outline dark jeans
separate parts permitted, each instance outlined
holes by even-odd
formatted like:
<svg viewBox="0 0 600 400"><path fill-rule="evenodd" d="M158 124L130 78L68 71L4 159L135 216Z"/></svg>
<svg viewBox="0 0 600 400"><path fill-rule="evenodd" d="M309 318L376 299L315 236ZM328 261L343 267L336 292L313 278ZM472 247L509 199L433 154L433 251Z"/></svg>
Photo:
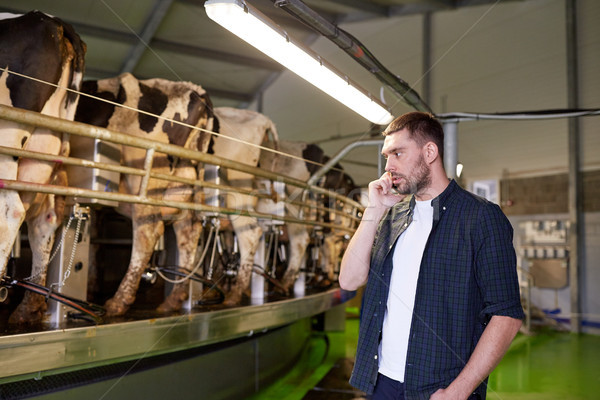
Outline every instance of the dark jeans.
<svg viewBox="0 0 600 400"><path fill-rule="evenodd" d="M386 375L378 374L376 385L373 394L367 398L373 400L404 400L404 384L400 382L387 377Z"/></svg>
<svg viewBox="0 0 600 400"><path fill-rule="evenodd" d="M386 375L378 374L377 382L372 395L368 396L368 400L404 400L404 384L400 382L387 377ZM467 400L479 400L480 396L477 394L473 394Z"/></svg>

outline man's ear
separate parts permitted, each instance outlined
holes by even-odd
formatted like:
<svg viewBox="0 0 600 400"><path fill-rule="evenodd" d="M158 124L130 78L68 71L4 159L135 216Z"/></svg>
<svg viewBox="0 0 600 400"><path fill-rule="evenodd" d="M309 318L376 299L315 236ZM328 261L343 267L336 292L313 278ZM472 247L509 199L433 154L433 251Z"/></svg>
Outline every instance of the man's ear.
<svg viewBox="0 0 600 400"><path fill-rule="evenodd" d="M438 158L439 154L438 149L436 144L432 142L427 142L423 148L423 154L425 159L427 163L431 164L432 163Z"/></svg>

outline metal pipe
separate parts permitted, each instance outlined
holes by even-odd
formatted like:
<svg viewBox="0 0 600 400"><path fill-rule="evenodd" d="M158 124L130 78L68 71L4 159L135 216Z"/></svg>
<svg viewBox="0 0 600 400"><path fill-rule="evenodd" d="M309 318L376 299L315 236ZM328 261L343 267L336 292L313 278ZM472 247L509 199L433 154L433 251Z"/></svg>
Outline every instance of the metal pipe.
<svg viewBox="0 0 600 400"><path fill-rule="evenodd" d="M262 213L246 210L234 209L223 207L214 207L196 203L174 201L152 198L142 198L137 195L109 192L102 192L93 190L27 182L23 182L11 180L0 180L0 189L46 193L85 198L90 198L113 201L142 204L161 207L166 207L192 210L200 212L216 213L222 215L239 215L268 220L273 219L280 220L286 222L306 225L327 227L333 229L354 232L354 229L346 228L336 224L326 223L315 221L311 221L289 217L285 217Z"/></svg>
<svg viewBox="0 0 600 400"><path fill-rule="evenodd" d="M280 181L297 181L301 183L301 187L338 198L350 205L360 204L334 192L311 186L304 182L281 176L236 162L175 146L134 137L102 128L65 120L25 110L0 105L0 117L16 122L45 127L52 130L68 132L72 134L95 138L147 149L144 172L134 168L111 166L117 169L124 169L129 173L137 175L144 175L146 182L151 177L173 181L183 180L193 185L207 185L208 183L191 179L187 180L173 176L161 174L155 174L151 172L152 159L156 148L161 152L177 156L204 161L227 164L234 169L257 170L261 175L274 176ZM215 213L225 215L244 215L261 219L274 219L286 222L325 227L353 232L353 229L341 227L334 224L322 223L315 221L306 221L295 218L278 216L250 211L225 208L211 207L200 204L145 198L145 190L141 190L142 196L110 192L103 192L85 189L7 180L0 180L0 189L58 194L60 195L135 203ZM68 157L56 156L0 146L0 150L21 156L44 159L49 161L60 162L64 160L71 164L87 167L99 167L102 163L89 162ZM337 213L346 215L341 211L321 207L317 208ZM348 216L350 220L356 222L359 218ZM294 202L304 208L308 205Z"/></svg>
<svg viewBox="0 0 600 400"><path fill-rule="evenodd" d="M191 160L220 166L244 172L272 180L281 182L335 198L349 204L362 208L360 204L338 193L309 184L304 181L248 165L232 160L205 153L183 148L179 146L154 141L122 133L99 127L49 116L26 110L14 108L0 104L0 118L15 122L42 127L59 132L65 132L76 135L104 140L123 145L147 149L152 148L156 151Z"/></svg>
<svg viewBox="0 0 600 400"><path fill-rule="evenodd" d="M568 118L568 151L569 155L568 190L568 205L570 225L569 240L569 277L571 312L571 331L579 334L581 327L579 290L580 284L580 262L583 258L583 251L579 237L582 232L582 187L579 169L580 159L580 131L578 118ZM576 0L567 0L566 5L566 19L567 75L568 108L577 108L579 95L578 80L577 26L576 11Z"/></svg>
<svg viewBox="0 0 600 400"><path fill-rule="evenodd" d="M451 179L456 179L457 176L456 171L458 160L458 123L454 121L443 121L444 139L444 164L447 176Z"/></svg>
<svg viewBox="0 0 600 400"><path fill-rule="evenodd" d="M349 152L355 148L359 147L368 146L382 145L384 139L376 139L372 140L357 141L349 144L343 148L325 164L316 172L311 176L307 182L308 185L313 185L324 175L341 159ZM361 208L363 207L359 205Z"/></svg>
<svg viewBox="0 0 600 400"><path fill-rule="evenodd" d="M432 68L431 55L432 31L432 12L427 12L423 14L423 36L422 51L423 55L422 62L422 92L425 103L431 101L431 76L430 72Z"/></svg>
<svg viewBox="0 0 600 400"><path fill-rule="evenodd" d="M65 165L71 165L80 167L93 168L101 170L107 170L132 175L143 176L147 173L141 169L91 161L77 158L60 156L1 146L0 147L0 154L24 158L55 162L59 162ZM242 194L264 199L273 199L273 195L264 193L251 189L247 189L217 184L202 180L193 179L172 175L157 173L151 171L150 178L169 182L175 182L184 184L212 189L218 189L224 192ZM352 220L358 220L357 217L347 215L344 211L320 206L316 206L316 209L327 212L343 215ZM277 199L277 200L300 207L307 207L308 204L292 200L288 198Z"/></svg>
<svg viewBox="0 0 600 400"><path fill-rule="evenodd" d="M145 173L142 179L140 186L138 195L143 198L147 198L147 193L153 161L154 153L155 152L153 148L147 150L145 159L144 164L144 169Z"/></svg>
<svg viewBox="0 0 600 400"><path fill-rule="evenodd" d="M347 32L325 19L301 1L297 0L273 0L275 5L280 7L312 28L336 44L383 83L392 89L396 94L407 102L411 106L419 111L432 112L430 108L408 84L385 68L359 41Z"/></svg>

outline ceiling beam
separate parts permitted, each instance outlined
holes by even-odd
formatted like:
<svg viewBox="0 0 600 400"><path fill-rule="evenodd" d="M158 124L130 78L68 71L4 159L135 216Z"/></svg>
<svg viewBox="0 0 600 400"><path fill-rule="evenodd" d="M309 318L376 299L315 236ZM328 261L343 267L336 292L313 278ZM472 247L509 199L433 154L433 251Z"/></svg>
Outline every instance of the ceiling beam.
<svg viewBox="0 0 600 400"><path fill-rule="evenodd" d="M204 48L165 40L159 39L152 39L151 46L156 50L161 50L185 54L197 57L221 61L233 64L244 65L251 67L275 71L281 71L285 68L280 64L269 59L262 59L211 49Z"/></svg>
<svg viewBox="0 0 600 400"><path fill-rule="evenodd" d="M362 12L365 12L379 16L389 16L389 7L380 5L369 1L361 0L328 0L329 2L338 4L355 9ZM311 7L310 7L321 14L321 12L317 10L317 6Z"/></svg>
<svg viewBox="0 0 600 400"><path fill-rule="evenodd" d="M144 53L147 49L159 26L164 19L173 1L174 0L156 0L153 8L149 16L145 22L142 31L138 37L138 40L130 51L123 64L120 71L121 73L132 72L138 64Z"/></svg>
<svg viewBox="0 0 600 400"><path fill-rule="evenodd" d="M118 42L123 43L129 43L133 44L137 42L138 38L131 33L95 26L64 20L72 25L76 32L80 35L85 36L89 36L106 40Z"/></svg>
<svg viewBox="0 0 600 400"><path fill-rule="evenodd" d="M397 16L408 15L421 14L445 10L448 10L456 8L456 2L451 0L432 0L428 1L423 1L412 3L400 5L390 6L390 16Z"/></svg>
<svg viewBox="0 0 600 400"><path fill-rule="evenodd" d="M266 59L255 58L227 52L174 42L166 40L153 38L148 46L156 50L182 53L200 58L205 58L235 64L247 65L252 67L275 71L282 71L283 67L279 63ZM69 22L79 34L108 40L129 43L135 43L139 40L136 36L130 33L103 28L77 23Z"/></svg>

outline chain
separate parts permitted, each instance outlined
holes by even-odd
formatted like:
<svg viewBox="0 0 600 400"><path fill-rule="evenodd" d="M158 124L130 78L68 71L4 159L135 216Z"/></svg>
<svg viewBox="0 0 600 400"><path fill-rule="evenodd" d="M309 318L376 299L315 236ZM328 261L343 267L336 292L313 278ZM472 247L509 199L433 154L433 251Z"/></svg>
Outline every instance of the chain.
<svg viewBox="0 0 600 400"><path fill-rule="evenodd" d="M54 287L61 288L69 277L71 273L79 238L81 231L82 222L88 219L88 209L75 204L72 212L66 225L63 226L60 243L57 244L53 253L49 259L47 265L49 265L63 246L68 231L73 220L73 219L77 219L76 227L73 242L73 246L71 252L67 269L64 274L61 282L57 283L52 283L49 287ZM26 281L31 281L41 276L44 273L42 272L35 275L33 275L24 279Z"/></svg>
<svg viewBox="0 0 600 400"><path fill-rule="evenodd" d="M66 236L66 232L67 232L70 226L70 225L74 218L73 212L70 216L68 221L66 225L63 225L63 228L60 241L56 247L53 253L50 257L48 261L47 265L49 265L53 259L54 259L58 252L61 248L64 242ZM24 281L32 281L37 278L44 274L44 272L41 272L35 275L32 275L24 279ZM47 272L47 267L46 270Z"/></svg>
<svg viewBox="0 0 600 400"><path fill-rule="evenodd" d="M77 222L74 238L74 242L70 257L69 262L67 269L64 274L62 282L58 286L59 288L62 287L70 276L75 255L78 241L81 228L82 222L84 218L82 217L78 217Z"/></svg>

